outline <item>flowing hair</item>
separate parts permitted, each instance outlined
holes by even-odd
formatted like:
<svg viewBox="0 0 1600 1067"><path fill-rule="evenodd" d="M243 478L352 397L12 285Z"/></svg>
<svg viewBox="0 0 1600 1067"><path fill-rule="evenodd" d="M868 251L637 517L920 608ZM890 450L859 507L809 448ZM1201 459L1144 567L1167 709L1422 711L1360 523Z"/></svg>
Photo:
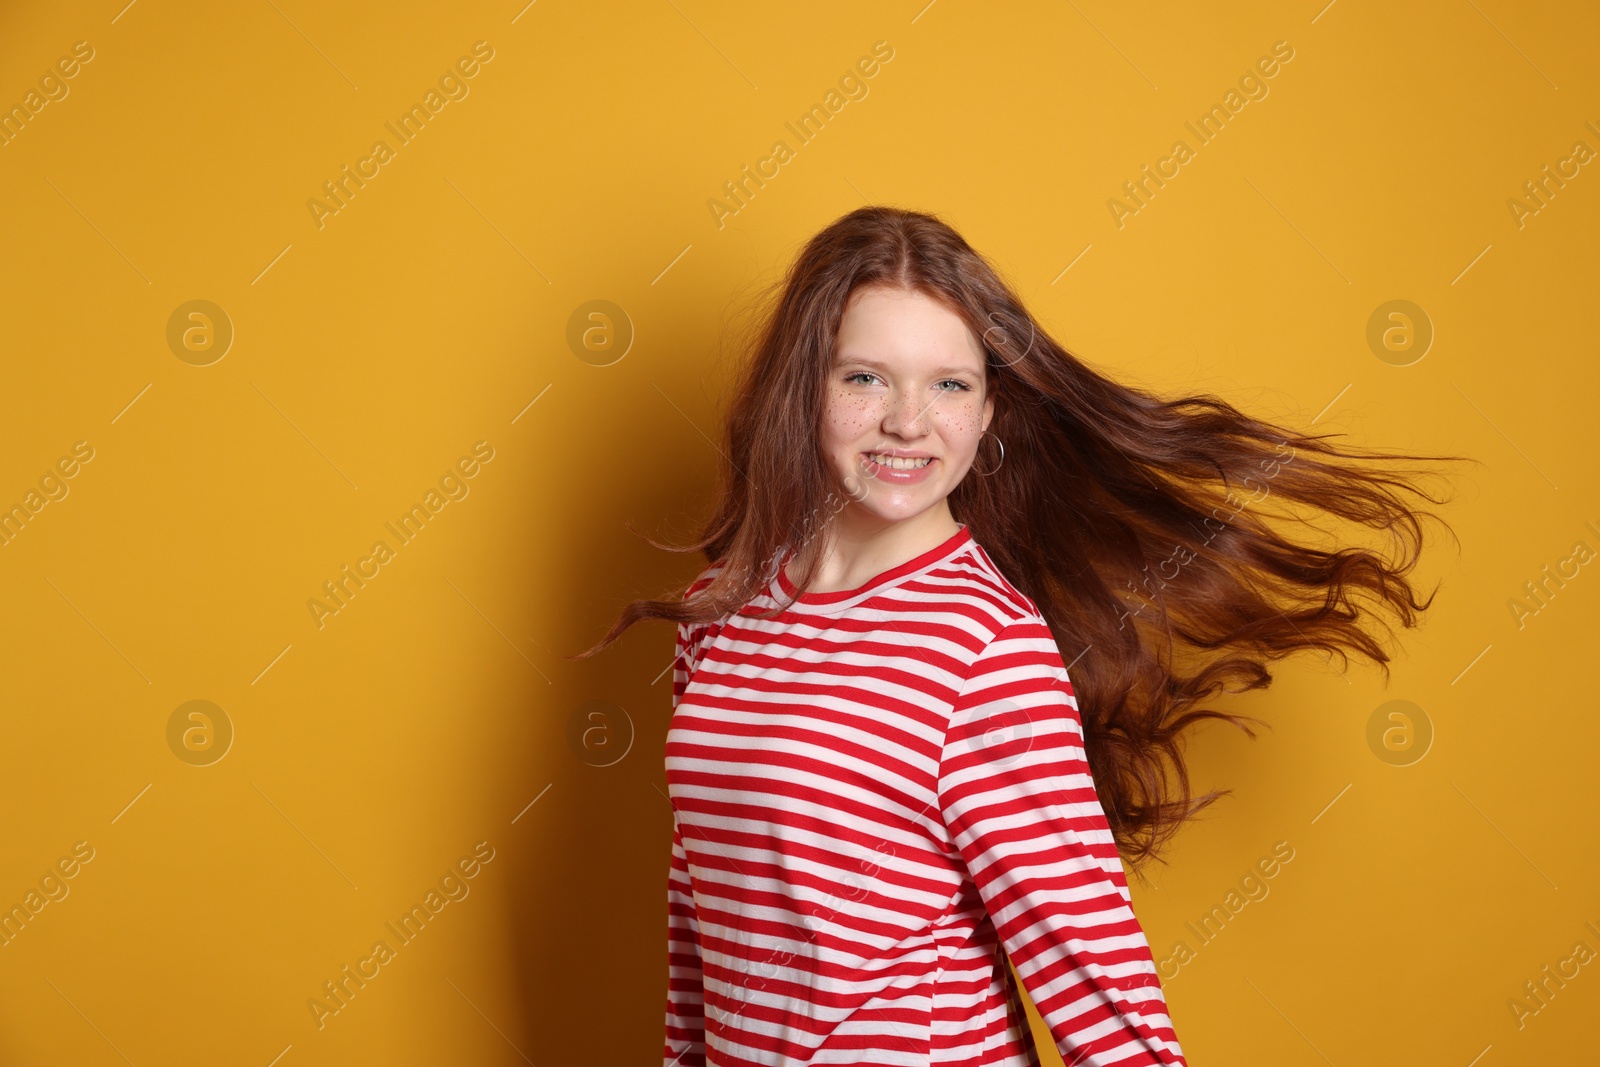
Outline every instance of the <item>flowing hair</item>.
<svg viewBox="0 0 1600 1067"><path fill-rule="evenodd" d="M1443 504L1416 485L1419 468L1384 469L1379 463L1462 459L1378 452L1327 443L1338 434L1306 434L1251 417L1211 394L1165 399L1104 377L1050 338L990 264L937 215L872 205L847 213L811 238L787 273L733 390L722 434L718 503L696 542L680 548L645 538L663 551L700 552L724 565L696 596L633 600L597 645L570 658L594 656L646 617L700 625L739 611L764 590L780 553L825 531L828 517L845 505L818 442L837 332L851 294L867 285L925 293L960 315L982 346L996 407L988 430L1001 444L981 449L973 470L948 496L949 507L1013 585L1037 604L1070 667L1091 773L1119 852L1134 870L1155 857L1183 823L1231 789L1192 798L1179 737L1204 718L1227 720L1253 738L1256 718L1197 706L1219 692L1265 688L1273 680L1266 664L1304 649L1366 656L1388 673L1388 653L1366 624L1383 611L1411 628L1434 597L1419 601L1408 575L1419 560L1426 512L1408 508L1404 494ZM1327 515L1389 533L1386 554L1331 540L1317 522ZM1324 546L1289 539L1281 528L1299 525L1324 536ZM821 561L813 552L795 586L807 589Z"/></svg>

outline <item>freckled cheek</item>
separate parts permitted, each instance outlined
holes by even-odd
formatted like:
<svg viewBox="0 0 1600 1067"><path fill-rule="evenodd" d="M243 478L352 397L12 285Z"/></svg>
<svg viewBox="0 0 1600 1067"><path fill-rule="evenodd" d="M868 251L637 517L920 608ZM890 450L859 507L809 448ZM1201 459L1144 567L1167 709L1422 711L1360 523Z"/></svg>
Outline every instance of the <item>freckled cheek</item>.
<svg viewBox="0 0 1600 1067"><path fill-rule="evenodd" d="M833 394L828 403L825 419L831 437L836 441L851 443L881 424L884 415L882 401L870 397L852 396L845 394Z"/></svg>
<svg viewBox="0 0 1600 1067"><path fill-rule="evenodd" d="M951 448L960 451L975 450L982 433L982 407L977 401L954 404L943 405L937 412L936 418L939 434Z"/></svg>

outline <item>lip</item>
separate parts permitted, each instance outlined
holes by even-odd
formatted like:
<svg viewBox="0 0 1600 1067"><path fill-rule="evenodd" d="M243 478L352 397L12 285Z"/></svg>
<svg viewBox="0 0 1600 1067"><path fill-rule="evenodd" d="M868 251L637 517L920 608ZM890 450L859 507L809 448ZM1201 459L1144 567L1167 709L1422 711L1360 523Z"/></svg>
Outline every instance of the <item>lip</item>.
<svg viewBox="0 0 1600 1067"><path fill-rule="evenodd" d="M910 485L919 483L929 478L940 460L925 453L905 452L894 450L882 450L876 453L862 453L864 471L867 476L882 483L897 485ZM905 458L928 458L929 462L919 469L903 471L881 466L869 457L874 454L881 454Z"/></svg>

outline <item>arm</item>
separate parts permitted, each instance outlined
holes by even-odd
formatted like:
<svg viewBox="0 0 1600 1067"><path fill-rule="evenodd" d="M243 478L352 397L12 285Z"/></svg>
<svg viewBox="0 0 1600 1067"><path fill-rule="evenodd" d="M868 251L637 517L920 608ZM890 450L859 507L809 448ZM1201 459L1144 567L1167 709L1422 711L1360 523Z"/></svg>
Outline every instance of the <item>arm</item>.
<svg viewBox="0 0 1600 1067"><path fill-rule="evenodd" d="M699 931L687 863L687 854L682 842L677 817L674 812L671 860L668 882L668 989L665 1016L664 1067L705 1067L703 977ZM687 625L679 624L672 687L672 706L675 711L693 673L691 657L696 642Z"/></svg>
<svg viewBox="0 0 1600 1067"><path fill-rule="evenodd" d="M943 818L1010 958L1069 1067L1187 1066L1174 1032L1148 942L1132 910L1125 875L1086 761L1076 699L1049 627L1036 617L1008 624L980 654L953 707L940 761L939 798Z"/></svg>
<svg viewBox="0 0 1600 1067"><path fill-rule="evenodd" d="M671 865L668 884L668 961L669 967L664 1060L665 1067L705 1067L703 980L698 928L686 862L686 853L674 818Z"/></svg>

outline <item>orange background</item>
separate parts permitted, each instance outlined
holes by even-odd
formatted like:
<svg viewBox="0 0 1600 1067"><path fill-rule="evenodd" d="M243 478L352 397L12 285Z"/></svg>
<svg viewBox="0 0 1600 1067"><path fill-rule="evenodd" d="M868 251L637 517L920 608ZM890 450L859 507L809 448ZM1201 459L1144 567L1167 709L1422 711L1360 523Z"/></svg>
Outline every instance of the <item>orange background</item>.
<svg viewBox="0 0 1600 1067"><path fill-rule="evenodd" d="M0 506L25 508L0 551L5 692L0 903L44 902L0 951L0 1062L81 1064L648 1063L661 1049L669 813L661 778L672 633L642 625L599 659L571 663L630 597L663 593L699 570L628 531L685 539L711 503L718 415L750 299L820 226L871 201L938 211L995 261L1055 336L1108 373L1167 392L1208 390L1299 428L1340 431L1355 445L1473 455L1447 513L1461 546L1437 538L1422 579L1443 584L1423 629L1407 634L1389 686L1367 665L1343 675L1317 655L1282 663L1273 689L1225 702L1275 723L1257 742L1213 725L1189 747L1197 786L1234 788L1134 893L1192 1064L1541 1064L1586 1053L1600 993L1593 672L1600 503L1591 440L1600 107L1593 8L1492 3L1229 5L1160 11L1109 4L810 4L802 11L680 0L662 4L111 3L8 5L0 20L0 104L26 109L0 146L6 324L0 411ZM1436 334L1425 354L1368 345L1368 320L1391 300L1411 301ZM1183 139L1192 156L1120 226L1109 203ZM1190 929L1282 843L1291 852L1205 943ZM383 139L393 151L333 212L325 190ZM376 974L334 1014L307 1007L348 966ZM1225 130L1204 144L1187 127L1244 80ZM386 128L437 88L436 109L407 143ZM741 206L723 186L790 146ZM410 943L386 926L430 900L438 913ZM803 143L786 124L831 104L823 129ZM1245 78L1280 40L1293 52L1268 78ZM307 607L335 579L351 591L336 613ZM387 530L416 504L427 521L407 543ZM363 964L380 938L399 945L387 962ZM1390 699L1413 704L1409 722L1384 718Z"/></svg>

